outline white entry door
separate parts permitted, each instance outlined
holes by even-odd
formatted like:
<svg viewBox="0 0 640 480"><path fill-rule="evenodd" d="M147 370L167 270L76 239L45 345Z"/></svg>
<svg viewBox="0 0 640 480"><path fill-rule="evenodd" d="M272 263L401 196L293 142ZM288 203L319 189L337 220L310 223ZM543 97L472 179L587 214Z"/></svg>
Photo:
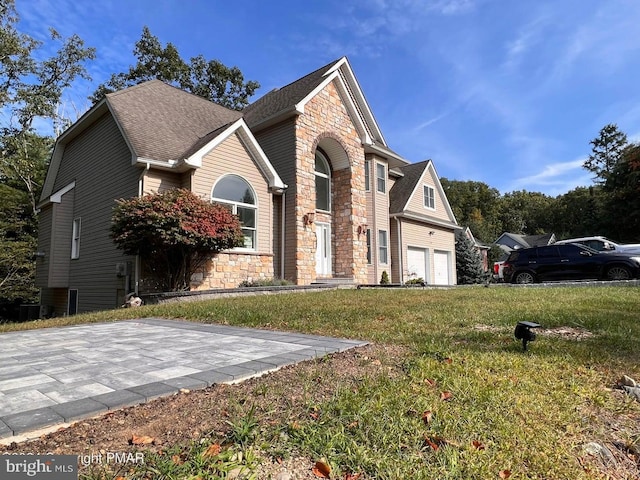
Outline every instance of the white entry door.
<svg viewBox="0 0 640 480"><path fill-rule="evenodd" d="M422 278L425 283L430 283L430 279L427 275L427 250L422 248L408 247L407 254L407 277L404 281L415 279Z"/></svg>
<svg viewBox="0 0 640 480"><path fill-rule="evenodd" d="M331 229L330 224L320 223L316 223L316 274L320 276L330 276L332 272L331 271Z"/></svg>
<svg viewBox="0 0 640 480"><path fill-rule="evenodd" d="M434 254L434 283L438 285L450 285L449 264L449 252L440 252L436 251Z"/></svg>

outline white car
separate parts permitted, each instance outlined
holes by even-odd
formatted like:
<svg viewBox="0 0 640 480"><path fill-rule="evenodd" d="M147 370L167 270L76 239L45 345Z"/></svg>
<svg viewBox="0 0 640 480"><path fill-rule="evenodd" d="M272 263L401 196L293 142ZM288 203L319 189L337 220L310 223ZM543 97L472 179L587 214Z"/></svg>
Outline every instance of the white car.
<svg viewBox="0 0 640 480"><path fill-rule="evenodd" d="M624 254L640 254L640 244L620 244L602 236L593 236L591 237L585 237L561 240L556 242L558 244L577 243L587 246L598 251L613 252Z"/></svg>

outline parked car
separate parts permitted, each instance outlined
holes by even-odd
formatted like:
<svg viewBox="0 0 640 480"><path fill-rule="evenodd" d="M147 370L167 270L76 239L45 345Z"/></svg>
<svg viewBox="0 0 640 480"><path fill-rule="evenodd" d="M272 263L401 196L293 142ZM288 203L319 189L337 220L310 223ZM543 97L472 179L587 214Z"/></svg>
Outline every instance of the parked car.
<svg viewBox="0 0 640 480"><path fill-rule="evenodd" d="M563 244L578 243L589 247L598 251L603 251L621 253L640 254L640 244L620 244L602 236L592 236L590 237L585 237L561 240L556 242L556 244Z"/></svg>
<svg viewBox="0 0 640 480"><path fill-rule="evenodd" d="M580 244L556 244L546 246L515 250L510 254L503 266L504 278L506 282L523 284L546 281L598 279L607 280L626 280L640 276L640 256L622 255L614 253L600 252Z"/></svg>

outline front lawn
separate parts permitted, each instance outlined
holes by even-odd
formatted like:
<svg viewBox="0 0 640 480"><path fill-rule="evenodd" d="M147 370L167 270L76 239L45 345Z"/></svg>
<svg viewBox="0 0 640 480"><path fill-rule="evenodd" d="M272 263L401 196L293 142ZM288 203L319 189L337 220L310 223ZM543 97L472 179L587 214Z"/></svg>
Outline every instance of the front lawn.
<svg viewBox="0 0 640 480"><path fill-rule="evenodd" d="M615 387L622 374L640 380L640 290L636 287L523 288L472 287L448 289L397 289L345 290L256 296L120 310L45 321L0 326L0 331L139 317L155 316L355 338L402 347L402 357L391 359L389 365L362 376L356 385L332 376L331 394L318 399L301 398L308 415L278 424L265 421L269 413L254 407L253 397L241 402L252 421L251 429L237 420L249 433L233 447L279 459L295 456L324 460L334 478L443 479L562 479L635 478L640 476L640 404ZM516 322L524 320L539 323L544 327L526 353L512 335ZM140 469L128 472L126 478L145 478L151 468L160 469L162 454ZM278 390L264 377L264 392ZM598 446L606 447L607 459L596 451ZM247 469L260 472L255 459ZM189 475L207 477L196 468ZM194 447L174 445L185 453ZM183 473L164 477L182 479ZM323 377L312 380L321 385Z"/></svg>

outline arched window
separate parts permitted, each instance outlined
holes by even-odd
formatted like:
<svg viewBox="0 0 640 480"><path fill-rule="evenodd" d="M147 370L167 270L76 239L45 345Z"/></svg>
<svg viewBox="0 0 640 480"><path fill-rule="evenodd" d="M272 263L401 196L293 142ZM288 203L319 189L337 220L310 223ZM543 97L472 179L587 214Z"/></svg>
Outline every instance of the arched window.
<svg viewBox="0 0 640 480"><path fill-rule="evenodd" d="M330 184L331 174L328 162L323 153L316 149L315 158L315 174L316 196L316 209L326 211L330 211L331 205L330 206L331 193Z"/></svg>
<svg viewBox="0 0 640 480"><path fill-rule="evenodd" d="M218 180L213 189L211 198L212 202L216 203L229 208L231 212L237 215L240 221L244 237L244 248L251 249L256 249L256 236L257 214L256 197L252 188L248 182L241 177L234 175L227 175Z"/></svg>

